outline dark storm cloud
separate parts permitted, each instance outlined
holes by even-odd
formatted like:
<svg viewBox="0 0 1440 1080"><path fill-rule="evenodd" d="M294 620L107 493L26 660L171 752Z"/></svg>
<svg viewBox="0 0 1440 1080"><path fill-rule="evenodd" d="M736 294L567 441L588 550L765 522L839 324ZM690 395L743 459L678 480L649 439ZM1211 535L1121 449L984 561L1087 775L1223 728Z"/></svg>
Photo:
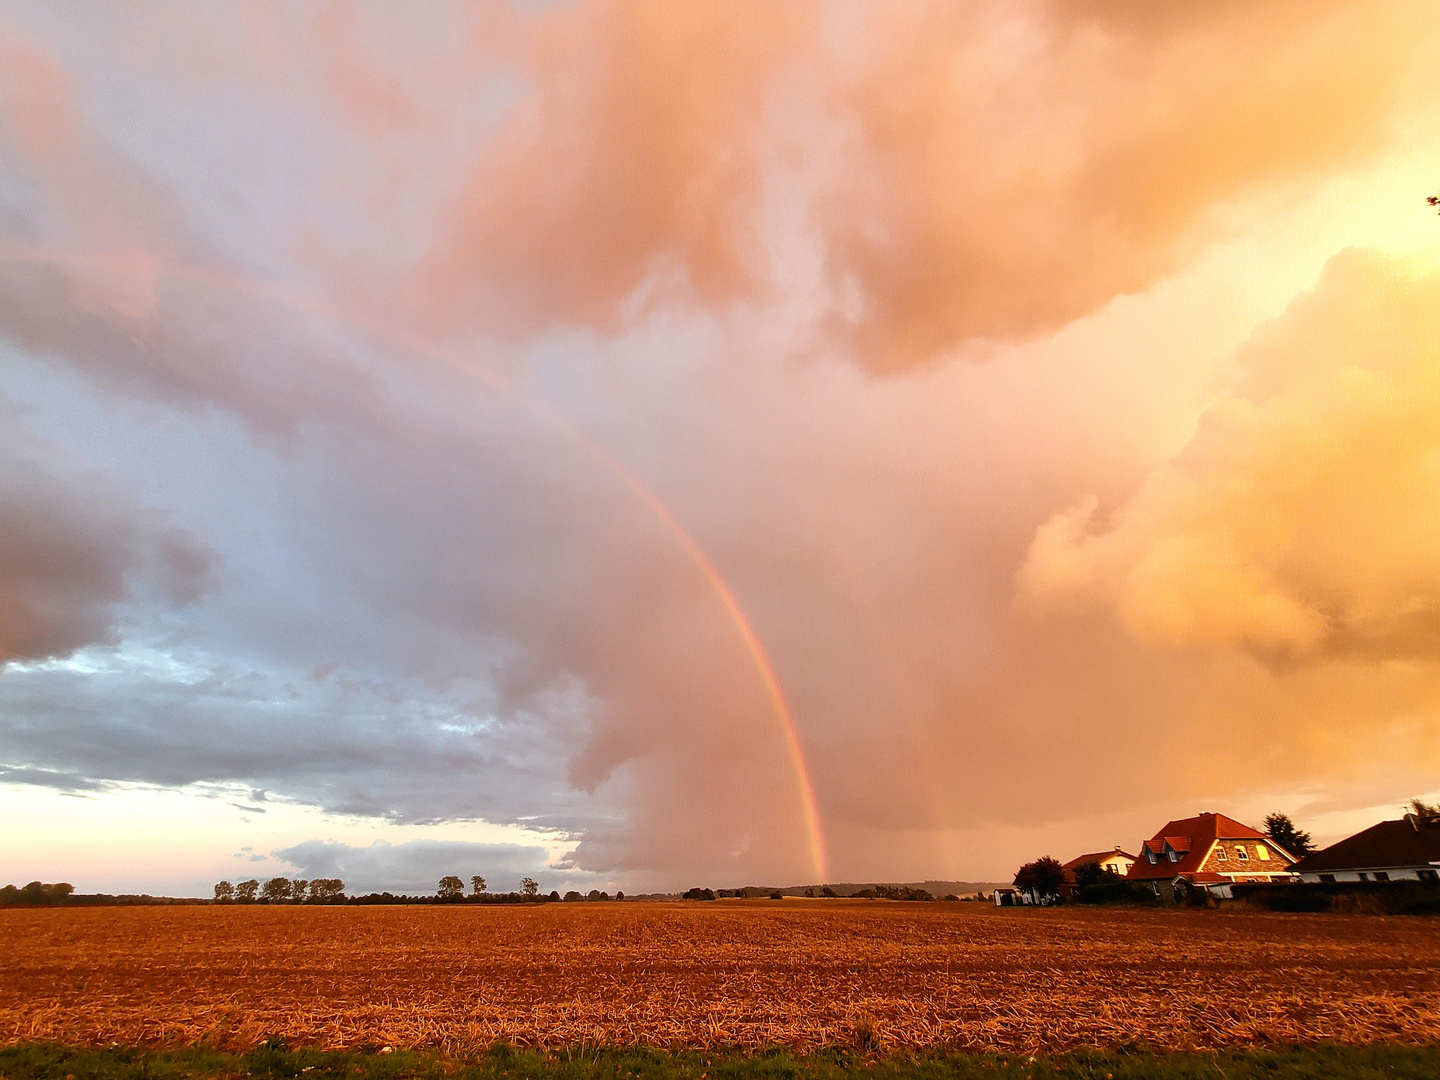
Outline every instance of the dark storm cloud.
<svg viewBox="0 0 1440 1080"><path fill-rule="evenodd" d="M198 539L170 524L163 513L138 506L116 482L29 432L15 406L0 397L0 663L67 655L86 645L115 639L118 604L145 593L172 605L193 603L215 584L215 557Z"/></svg>
<svg viewBox="0 0 1440 1080"><path fill-rule="evenodd" d="M170 786L209 782L252 785L340 813L380 816L399 821L470 818L506 821L520 814L541 814L551 827L575 827L579 800L567 793L562 761L574 742L547 740L523 714L501 719L486 713L460 711L452 696L438 694L417 683L391 687L314 685L273 672L238 669L228 663L212 670L181 664L172 652L150 652L132 643L120 651L94 650L65 663L12 667L0 682L0 760L29 765L7 771L7 783L53 785L70 776L77 788L111 780ZM554 714L544 718L553 736Z"/></svg>

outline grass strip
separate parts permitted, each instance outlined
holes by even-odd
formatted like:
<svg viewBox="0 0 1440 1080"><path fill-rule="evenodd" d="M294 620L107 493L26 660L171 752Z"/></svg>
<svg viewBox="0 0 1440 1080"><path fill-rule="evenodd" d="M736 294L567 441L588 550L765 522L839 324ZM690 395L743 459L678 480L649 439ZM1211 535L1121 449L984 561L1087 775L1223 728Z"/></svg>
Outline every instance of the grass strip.
<svg viewBox="0 0 1440 1080"><path fill-rule="evenodd" d="M908 1054L835 1048L798 1056L783 1048L759 1053L637 1048L575 1048L541 1051L496 1044L483 1056L460 1059L429 1052L395 1051L372 1047L346 1052L291 1047L274 1038L246 1055L199 1047L151 1049L129 1047L89 1048L50 1043L24 1043L0 1047L0 1080L413 1080L849 1080L857 1076L886 1080L1274 1080L1281 1077L1308 1080L1433 1080L1440 1075L1440 1046L1334 1045L1233 1049L1219 1052L1083 1051L1052 1055L1006 1055L938 1050Z"/></svg>

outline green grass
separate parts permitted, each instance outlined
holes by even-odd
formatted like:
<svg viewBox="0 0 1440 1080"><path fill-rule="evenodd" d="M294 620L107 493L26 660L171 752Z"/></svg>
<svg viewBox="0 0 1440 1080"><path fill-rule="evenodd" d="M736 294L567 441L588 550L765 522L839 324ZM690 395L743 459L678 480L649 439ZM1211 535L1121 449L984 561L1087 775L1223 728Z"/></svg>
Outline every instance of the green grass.
<svg viewBox="0 0 1440 1080"><path fill-rule="evenodd" d="M1386 1045L1365 1047L1324 1046L1237 1050L1218 1053L1084 1052L1034 1057L938 1051L910 1054L890 1054L834 1049L798 1056L784 1050L756 1053L577 1048L546 1052L496 1046L479 1058L457 1059L430 1053L406 1052L291 1050L278 1039L244 1055L201 1048L146 1050L124 1047L90 1049L39 1042L0 1047L0 1077L4 1080L314 1080L714 1080L851 1080L858 1075L877 1080L1224 1080L1303 1078L1318 1080L1433 1080L1440 1075L1440 1045L1420 1047Z"/></svg>

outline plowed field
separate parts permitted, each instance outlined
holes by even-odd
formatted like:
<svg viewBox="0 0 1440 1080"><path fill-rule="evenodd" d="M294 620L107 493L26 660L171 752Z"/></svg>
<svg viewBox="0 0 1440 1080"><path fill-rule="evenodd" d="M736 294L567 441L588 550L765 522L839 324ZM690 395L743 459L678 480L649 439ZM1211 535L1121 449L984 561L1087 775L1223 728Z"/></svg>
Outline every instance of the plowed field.
<svg viewBox="0 0 1440 1080"><path fill-rule="evenodd" d="M1440 922L1423 919L1171 911L1000 910L975 904L752 902L381 908L221 907L0 910L0 1041L38 1038L87 1043L209 1042L244 1049L270 1034L340 1048L371 1042L465 1052L501 1037L518 1044L815 1045L873 1040L883 1046L943 1044L1011 1050L1145 1042L1168 1049L1318 1040L1431 1042L1440 1030Z"/></svg>

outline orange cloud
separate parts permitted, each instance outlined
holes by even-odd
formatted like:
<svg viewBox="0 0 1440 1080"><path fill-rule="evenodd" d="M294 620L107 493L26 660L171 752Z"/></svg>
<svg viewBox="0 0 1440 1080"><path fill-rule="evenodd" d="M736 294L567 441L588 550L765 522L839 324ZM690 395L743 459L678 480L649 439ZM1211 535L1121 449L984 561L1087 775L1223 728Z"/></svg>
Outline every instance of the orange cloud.
<svg viewBox="0 0 1440 1080"><path fill-rule="evenodd" d="M1404 5L1262 3L1172 6L1159 15L1146 5L884 3L841 8L738 2L691 7L631 0L620 4L578 3L546 15L520 67L530 92L469 174L421 271L421 307L472 329L515 334L558 321L614 329L646 283L681 279L706 304L759 296L791 286L771 260L775 185L798 185L801 226L825 269L831 330L872 369L896 372L975 337L1023 337L1055 329L1122 294L1144 290L1226 229L1227 208L1237 199L1282 198L1320 173L1351 167L1395 142L1390 120L1401 101L1434 103L1411 79L1431 39Z"/></svg>
<svg viewBox="0 0 1440 1080"><path fill-rule="evenodd" d="M1135 636L1150 643L1249 648L1262 655L1304 660L1351 652L1390 657L1440 656L1440 393L1440 270L1418 272L1378 255L1354 251L1333 258L1318 286L1262 331L1240 355L1249 377L1239 391L1208 409L1193 440L1179 456L1151 474L1142 490L1105 523L1097 523L1094 499L1053 518L1038 531L1021 574L1021 592L1038 607L1085 601L1110 605Z"/></svg>

